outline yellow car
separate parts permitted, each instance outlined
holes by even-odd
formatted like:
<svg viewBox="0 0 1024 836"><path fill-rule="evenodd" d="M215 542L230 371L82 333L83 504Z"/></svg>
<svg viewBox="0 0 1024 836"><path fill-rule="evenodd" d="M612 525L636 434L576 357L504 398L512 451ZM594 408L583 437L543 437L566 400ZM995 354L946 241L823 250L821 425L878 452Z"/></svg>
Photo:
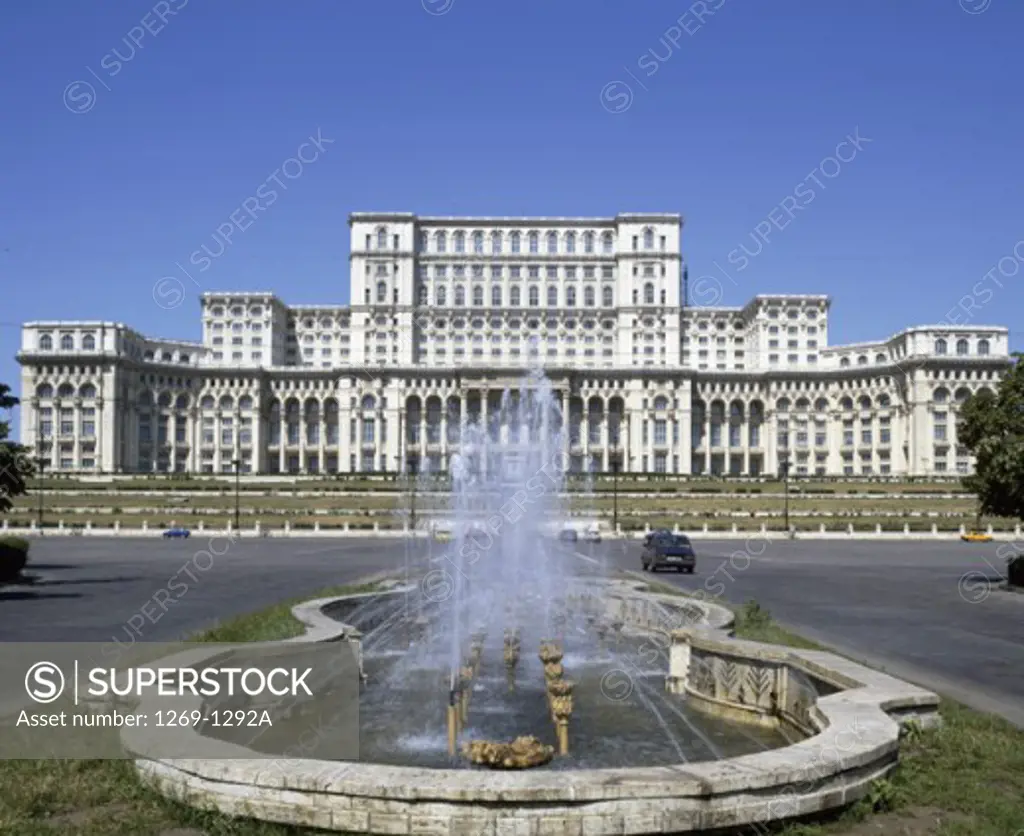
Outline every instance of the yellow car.
<svg viewBox="0 0 1024 836"><path fill-rule="evenodd" d="M992 542L993 538L990 534L977 531L972 531L962 535L961 540L974 543L983 543Z"/></svg>
<svg viewBox="0 0 1024 836"><path fill-rule="evenodd" d="M451 542L452 538L451 532L447 531L434 531L434 541L440 543L446 543Z"/></svg>

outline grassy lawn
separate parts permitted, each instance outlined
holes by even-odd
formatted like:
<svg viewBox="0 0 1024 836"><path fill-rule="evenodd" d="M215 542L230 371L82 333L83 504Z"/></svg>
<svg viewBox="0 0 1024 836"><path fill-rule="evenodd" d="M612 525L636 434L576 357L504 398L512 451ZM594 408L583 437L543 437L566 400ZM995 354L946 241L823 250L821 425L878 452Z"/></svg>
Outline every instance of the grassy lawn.
<svg viewBox="0 0 1024 836"><path fill-rule="evenodd" d="M909 733L901 746L901 765L888 779L877 782L871 794L834 819L823 823L788 824L774 831L785 836L1024 836L1024 731L997 717L981 713L944 698L939 706L943 722L942 728ZM735 612L735 634L738 638L809 649L827 649L775 624L768 611L752 601L741 607L730 607ZM652 588L674 594L683 594L677 587L644 579Z"/></svg>
<svg viewBox="0 0 1024 836"><path fill-rule="evenodd" d="M275 825L199 811L171 801L140 784L130 760L0 760L0 834L15 836L168 836L296 836L323 832ZM190 639L207 642L232 642L277 640L298 635L303 627L291 614L291 606L313 596L305 596L224 622ZM320 592L317 597L371 591L378 586L374 584L331 587Z"/></svg>
<svg viewBox="0 0 1024 836"><path fill-rule="evenodd" d="M869 796L832 821L781 826L776 832L785 836L1016 836L1024 827L1024 733L1001 720L968 709L952 701L942 701L943 728L928 731L914 730L904 739L900 767L889 779L877 782ZM229 818L179 805L140 785L129 761L76 760L0 761L0 833L15 836L140 836L200 836L296 836L321 832ZM298 635L302 626L291 616L290 608L302 598L227 621L196 636L194 640L225 642L273 640ZM736 635L741 638L820 650L819 646L778 626L767 611L751 602L736 609ZM371 591L375 584L326 588L318 596ZM681 594L678 588L644 578L655 589Z"/></svg>

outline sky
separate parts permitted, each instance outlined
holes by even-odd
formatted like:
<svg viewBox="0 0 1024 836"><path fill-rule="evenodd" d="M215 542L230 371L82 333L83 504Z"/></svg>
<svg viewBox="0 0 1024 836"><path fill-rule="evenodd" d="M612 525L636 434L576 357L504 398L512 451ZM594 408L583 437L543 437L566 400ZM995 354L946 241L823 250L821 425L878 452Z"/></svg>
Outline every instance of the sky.
<svg viewBox="0 0 1024 836"><path fill-rule="evenodd" d="M611 216L619 212L678 212L684 216L683 245L694 304L742 305L757 293L822 293L831 296L830 343L883 339L909 326L935 323L1009 325L1012 350L1024 350L1022 266L1024 262L1024 159L1020 149L1023 4L1014 0L685 0L671 3L648 0L375 0L165 0L37 0L5 4L0 14L0 328L0 379L20 394L18 354L22 321L62 319L120 321L152 336L200 339L199 293L271 289L288 303L343 304L348 302L348 213L355 211L401 211L439 215Z"/></svg>

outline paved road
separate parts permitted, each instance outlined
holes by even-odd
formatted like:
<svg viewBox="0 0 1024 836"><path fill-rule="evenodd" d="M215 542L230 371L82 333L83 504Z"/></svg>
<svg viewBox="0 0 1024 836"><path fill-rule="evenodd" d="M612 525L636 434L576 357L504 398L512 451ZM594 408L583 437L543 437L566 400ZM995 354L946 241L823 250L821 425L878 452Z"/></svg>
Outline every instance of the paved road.
<svg viewBox="0 0 1024 836"><path fill-rule="evenodd" d="M227 618L404 565L404 542L396 540L241 540L231 543L223 538L193 537L188 540L134 539L42 539L32 543L29 571L40 578L34 585L0 588L0 641L132 641L170 641L212 626Z"/></svg>
<svg viewBox="0 0 1024 836"><path fill-rule="evenodd" d="M663 572L657 578L690 590L704 589L737 604L753 599L769 609L776 620L811 639L985 711L997 712L1024 729L1024 596L996 589L1003 561L995 556L996 546L953 542L923 543L799 541L771 542L754 539L747 541L697 541L698 569L694 576ZM599 546L592 556L623 568L640 569L639 544Z"/></svg>
<svg viewBox="0 0 1024 836"><path fill-rule="evenodd" d="M991 589L983 578L996 578L995 547L957 543L777 542L698 541L699 565L695 576L662 573L658 578L688 589L705 589L737 603L756 598L780 622L817 641L984 710L997 712L1024 728L1024 597ZM140 625L135 637L155 642L176 639L232 616L404 565L405 543L397 540L300 540L206 541L197 537L188 541L53 539L33 543L31 569L42 578L35 586L0 589L0 641L128 641L130 624ZM639 544L580 545L588 571L604 566L639 569ZM211 547L221 555L210 556L204 551Z"/></svg>

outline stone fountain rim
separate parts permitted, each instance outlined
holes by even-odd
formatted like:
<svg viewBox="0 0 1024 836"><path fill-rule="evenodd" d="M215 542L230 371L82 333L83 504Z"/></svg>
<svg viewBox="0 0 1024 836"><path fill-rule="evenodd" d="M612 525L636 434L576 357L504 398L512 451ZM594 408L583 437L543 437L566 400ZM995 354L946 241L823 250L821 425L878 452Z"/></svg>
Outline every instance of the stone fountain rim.
<svg viewBox="0 0 1024 836"><path fill-rule="evenodd" d="M725 645L732 651L757 653L778 662L828 671L859 686L817 699L810 716L818 734L788 746L728 759L666 766L549 771L545 770L505 771L427 768L301 759L254 758L251 751L239 746L227 759L148 758L133 747L134 730L122 729L122 743L135 755L138 770L160 782L179 781L182 773L201 781L274 790L292 790L342 796L422 802L576 802L646 798L704 799L715 795L756 792L793 784L814 784L847 771L896 757L900 724L887 713L936 708L939 699L934 694L828 652L787 648L732 639L727 630L713 624L685 629L691 643L705 642ZM398 594L407 590L399 585L390 589L310 600L294 606L291 613L308 627L305 634L288 641L309 642L343 640L355 629L323 614L324 607L353 598ZM732 622L732 613L716 605L643 589L645 582L612 580L611 595L638 592L669 604L697 606L715 622ZM832 739L833 756L826 757L826 738ZM841 735L854 738L841 746Z"/></svg>

